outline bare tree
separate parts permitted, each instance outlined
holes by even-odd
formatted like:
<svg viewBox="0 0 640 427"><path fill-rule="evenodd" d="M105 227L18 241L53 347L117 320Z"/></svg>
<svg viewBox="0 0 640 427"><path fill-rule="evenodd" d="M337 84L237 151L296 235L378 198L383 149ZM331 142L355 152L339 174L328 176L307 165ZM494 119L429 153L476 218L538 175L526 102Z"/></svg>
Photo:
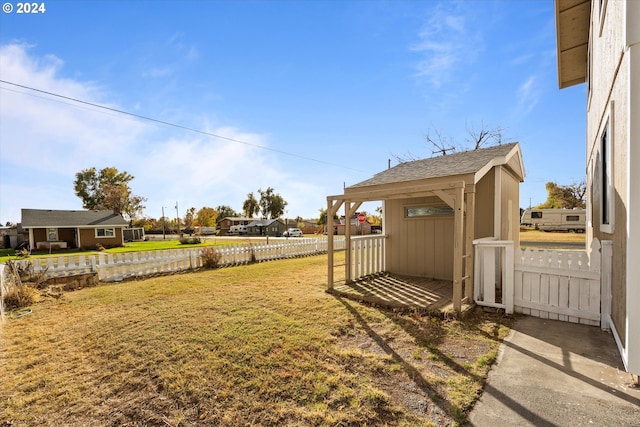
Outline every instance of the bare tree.
<svg viewBox="0 0 640 427"><path fill-rule="evenodd" d="M440 130L436 129L435 130L429 129L425 137L425 141L432 149L431 156L438 155L442 156L457 151L465 151L469 149L477 150L487 146L500 145L504 142L503 137L504 128L499 126L492 128L489 127L482 121L478 130L473 123L465 122L465 129L468 136L465 139L466 144L462 147L456 147L452 137L445 137ZM392 155L399 163L403 163L416 160L422 158L410 152L403 156L391 153Z"/></svg>
<svg viewBox="0 0 640 427"><path fill-rule="evenodd" d="M481 122L480 129L476 131L474 124L465 123L465 128L469 137L465 140L474 146L474 150L477 150L486 145L502 145L503 141L503 135L505 128L499 126L492 128L487 127L484 122Z"/></svg>
<svg viewBox="0 0 640 427"><path fill-rule="evenodd" d="M441 155L446 155L448 151L455 152L456 150L452 138L443 137L440 130L434 130L435 137L431 137L431 132L429 129L425 138L427 142L431 144L436 149L432 151L432 155L438 153Z"/></svg>

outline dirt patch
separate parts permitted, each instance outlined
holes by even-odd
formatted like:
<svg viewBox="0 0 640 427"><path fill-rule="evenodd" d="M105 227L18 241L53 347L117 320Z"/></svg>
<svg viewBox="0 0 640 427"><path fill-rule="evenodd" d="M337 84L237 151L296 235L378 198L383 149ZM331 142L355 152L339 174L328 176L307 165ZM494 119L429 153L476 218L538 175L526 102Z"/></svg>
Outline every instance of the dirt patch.
<svg viewBox="0 0 640 427"><path fill-rule="evenodd" d="M343 330L337 338L337 344L347 350L361 353L363 357L383 358L391 369L372 371L371 376L374 384L388 395L393 403L403 411L427 420L437 426L457 425L464 421L480 393L487 373L496 356L499 344L506 334L511 323L511 319L495 313L485 313L478 308L470 316L461 320L388 312L388 318L398 327L389 329L389 325L379 324L355 325L348 331ZM459 393L468 397L461 399Z"/></svg>

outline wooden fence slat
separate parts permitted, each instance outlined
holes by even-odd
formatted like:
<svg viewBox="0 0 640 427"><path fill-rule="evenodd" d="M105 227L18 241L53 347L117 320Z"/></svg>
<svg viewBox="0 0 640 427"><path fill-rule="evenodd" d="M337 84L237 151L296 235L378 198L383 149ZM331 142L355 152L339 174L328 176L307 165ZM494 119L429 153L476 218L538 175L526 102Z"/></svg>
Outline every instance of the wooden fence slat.
<svg viewBox="0 0 640 427"><path fill-rule="evenodd" d="M517 312L558 320L591 324L600 318L601 292L600 288L601 278L601 243L595 238L589 249L584 251L566 250L539 250L528 248L516 251L513 264L514 276L512 290ZM483 294L485 300L478 303L488 303L494 283L496 261L491 253L496 248L507 248L510 242L502 242L489 238L475 240L476 250L476 287L480 289L475 292L476 300ZM509 295L507 288L503 286L503 290ZM512 267L506 265L507 272Z"/></svg>

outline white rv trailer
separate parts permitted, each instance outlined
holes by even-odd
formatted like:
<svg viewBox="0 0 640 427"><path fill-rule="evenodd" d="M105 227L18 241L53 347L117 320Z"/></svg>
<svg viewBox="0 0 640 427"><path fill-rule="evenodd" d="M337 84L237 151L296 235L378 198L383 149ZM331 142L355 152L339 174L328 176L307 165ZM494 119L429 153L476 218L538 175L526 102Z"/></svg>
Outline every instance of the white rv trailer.
<svg viewBox="0 0 640 427"><path fill-rule="evenodd" d="M586 209L543 209L527 208L524 212L521 218L521 225L530 226L534 226L538 229L544 231L565 231L584 232L586 228Z"/></svg>
<svg viewBox="0 0 640 427"><path fill-rule="evenodd" d="M241 235L246 235L248 231L248 229L246 225L232 225L227 233L227 235L238 235L243 236Z"/></svg>

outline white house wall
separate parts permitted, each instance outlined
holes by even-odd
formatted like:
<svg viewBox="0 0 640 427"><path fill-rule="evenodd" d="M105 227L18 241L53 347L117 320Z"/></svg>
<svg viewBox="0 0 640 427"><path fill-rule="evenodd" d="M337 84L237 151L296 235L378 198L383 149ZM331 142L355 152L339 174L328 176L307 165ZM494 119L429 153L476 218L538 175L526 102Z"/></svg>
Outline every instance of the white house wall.
<svg viewBox="0 0 640 427"><path fill-rule="evenodd" d="M640 72L638 65L640 34L637 28L640 21L640 1L592 1L589 61L589 75L587 79L587 165L588 206L592 209L588 213L588 239L611 240L613 253L612 268L612 299L611 316L615 335L628 370L637 374L640 370L640 316L636 305L640 300L639 243L638 221L627 220L640 217L638 189L640 160L638 156L640 109L638 105ZM602 161L601 138L608 122L611 141L612 187L611 225L602 225Z"/></svg>
<svg viewBox="0 0 640 427"><path fill-rule="evenodd" d="M637 305L640 300L640 221L636 220L640 217L640 24L640 1L631 1L627 7L627 19L628 75L634 77L630 82L628 96L629 100L627 114L630 119L627 138L627 160L628 182L634 185L629 185L626 197L627 203L628 217L634 219L627 223L627 305L626 309L627 313L626 339L627 345L627 369L636 374L640 374L640 312Z"/></svg>

